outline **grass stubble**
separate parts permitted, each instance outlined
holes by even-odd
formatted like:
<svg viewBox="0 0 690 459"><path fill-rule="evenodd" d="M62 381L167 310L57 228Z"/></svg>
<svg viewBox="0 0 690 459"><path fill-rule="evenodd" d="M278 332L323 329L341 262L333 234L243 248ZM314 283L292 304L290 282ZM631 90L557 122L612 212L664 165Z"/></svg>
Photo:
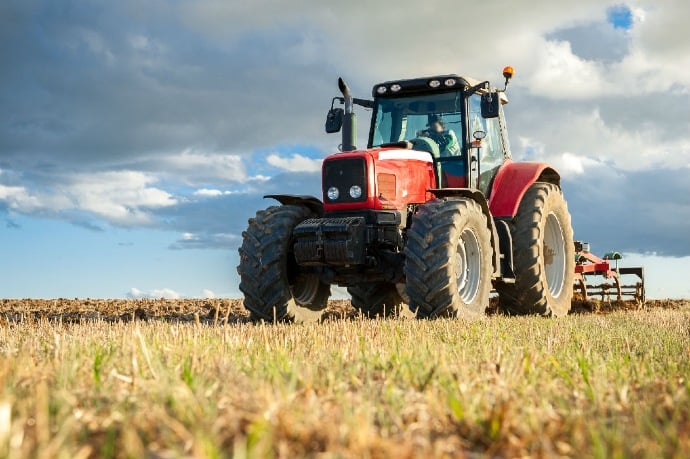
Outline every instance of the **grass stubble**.
<svg viewBox="0 0 690 459"><path fill-rule="evenodd" d="M346 314L345 303L335 303L325 323L305 325L249 324L232 300L104 303L94 300L55 300L55 304L3 300L0 330L0 458L61 457L74 459L92 457L569 457L690 457L690 301L656 302L636 311L621 310L599 314L576 314L560 319L492 315L473 323L457 320L371 320Z"/></svg>

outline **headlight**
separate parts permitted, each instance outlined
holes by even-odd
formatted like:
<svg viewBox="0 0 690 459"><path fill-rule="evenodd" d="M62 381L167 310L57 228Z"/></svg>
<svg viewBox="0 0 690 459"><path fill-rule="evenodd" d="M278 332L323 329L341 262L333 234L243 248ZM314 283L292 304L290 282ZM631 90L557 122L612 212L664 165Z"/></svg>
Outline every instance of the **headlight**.
<svg viewBox="0 0 690 459"><path fill-rule="evenodd" d="M432 80L427 84L432 88L438 88L440 85L441 84L439 80Z"/></svg>
<svg viewBox="0 0 690 459"><path fill-rule="evenodd" d="M390 88L392 92L397 92L401 90L401 86L398 84L392 84Z"/></svg>
<svg viewBox="0 0 690 459"><path fill-rule="evenodd" d="M330 187L327 191L327 197L332 201L337 200L339 196L339 192L338 188L334 187Z"/></svg>
<svg viewBox="0 0 690 459"><path fill-rule="evenodd" d="M451 78L444 80L444 82L445 86L450 87L455 86L456 84L456 80Z"/></svg>
<svg viewBox="0 0 690 459"><path fill-rule="evenodd" d="M377 93L382 95L383 94L387 92L387 88L384 86L379 86L376 91Z"/></svg>
<svg viewBox="0 0 690 459"><path fill-rule="evenodd" d="M354 185L350 188L349 192L350 196L354 199L356 199L360 198L362 194L362 190L360 186Z"/></svg>

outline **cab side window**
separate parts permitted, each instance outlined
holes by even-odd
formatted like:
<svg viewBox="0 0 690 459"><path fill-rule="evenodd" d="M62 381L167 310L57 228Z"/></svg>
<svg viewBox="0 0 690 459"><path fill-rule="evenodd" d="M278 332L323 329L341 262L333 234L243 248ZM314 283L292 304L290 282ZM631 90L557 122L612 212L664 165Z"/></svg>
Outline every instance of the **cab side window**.
<svg viewBox="0 0 690 459"><path fill-rule="evenodd" d="M476 94L470 97L469 117L470 137L475 131L480 130L486 132L486 137L482 140L480 153L479 180L478 186L487 196L489 191L489 186L500 165L504 162L505 153L499 118L492 118L486 119L481 116L480 103L480 95Z"/></svg>

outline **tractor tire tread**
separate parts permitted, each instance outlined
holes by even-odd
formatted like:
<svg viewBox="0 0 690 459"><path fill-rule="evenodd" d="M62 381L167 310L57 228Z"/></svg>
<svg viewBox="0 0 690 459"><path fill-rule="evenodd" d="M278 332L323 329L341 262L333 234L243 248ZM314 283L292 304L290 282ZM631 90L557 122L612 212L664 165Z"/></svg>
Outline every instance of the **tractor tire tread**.
<svg viewBox="0 0 690 459"><path fill-rule="evenodd" d="M571 303L574 267L567 263L562 292L558 299L551 298L548 292L548 287L544 279L543 265L540 242L543 236L546 207L560 213L559 218L564 232L566 261L574 259L574 252L570 216L560 188L552 183L537 182L527 190L521 201L517 213L510 226L513 243L515 284L497 283L496 287L501 307L510 314L522 315L531 314L561 316L567 314Z"/></svg>
<svg viewBox="0 0 690 459"><path fill-rule="evenodd" d="M491 256L490 237L486 217L483 213L479 204L472 200L462 198L444 200L434 199L419 207L413 218L411 226L407 233L407 243L405 249L405 256L406 293L409 298L409 307L420 318L428 318L461 314L471 316L482 315L488 305L491 274ZM463 216L474 219L475 230L479 233L480 242L486 244L481 248L484 252L481 266L483 270L479 290L474 301L467 309L461 304L458 291L453 287L456 283L451 260L457 249L456 244L451 235L462 230L460 226Z"/></svg>
<svg viewBox="0 0 690 459"><path fill-rule="evenodd" d="M244 295L244 306L249 312L251 321L292 321L299 317L299 309L305 308L295 304L287 277L286 268L288 253L294 227L302 221L313 215L305 206L293 205L283 206L274 206L258 211L256 217L248 219L248 229L242 233L243 242L239 250L240 263L237 269L240 279L239 289ZM330 294L330 287L326 284L321 284L309 309L317 312L325 308Z"/></svg>
<svg viewBox="0 0 690 459"><path fill-rule="evenodd" d="M397 289L395 284L386 282L371 282L350 286L346 289L351 296L352 306L365 316L372 318L377 317L394 317L398 316L404 304L403 300Z"/></svg>

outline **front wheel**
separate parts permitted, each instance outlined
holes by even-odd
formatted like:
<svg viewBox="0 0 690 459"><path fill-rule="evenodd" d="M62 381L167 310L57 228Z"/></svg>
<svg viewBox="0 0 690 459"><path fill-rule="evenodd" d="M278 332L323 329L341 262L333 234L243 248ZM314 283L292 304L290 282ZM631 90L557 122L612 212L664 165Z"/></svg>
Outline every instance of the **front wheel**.
<svg viewBox="0 0 690 459"><path fill-rule="evenodd" d="M245 294L244 305L253 321L282 321L311 322L320 320L330 295L330 285L322 283L317 274L301 271L294 258L292 247L294 228L304 220L313 216L306 207L295 205L274 206L256 213L256 217L249 220L249 227L243 234L243 243L239 250L240 263L237 269L240 276L240 290Z"/></svg>
<svg viewBox="0 0 690 459"><path fill-rule="evenodd" d="M570 309L573 295L574 275L574 252L573 233L570 216L560 188L553 184L537 182L529 188L523 197L511 227L513 243L515 284L497 284L501 306L511 314L534 314L560 316L566 315Z"/></svg>
<svg viewBox="0 0 690 459"><path fill-rule="evenodd" d="M492 272L492 254L491 235L486 217L479 204L469 199L457 198L445 200L434 199L421 206L413 217L411 226L407 233L408 240L405 250L406 293L409 298L410 309L420 318L444 316L454 316L472 318L483 315L488 306Z"/></svg>

